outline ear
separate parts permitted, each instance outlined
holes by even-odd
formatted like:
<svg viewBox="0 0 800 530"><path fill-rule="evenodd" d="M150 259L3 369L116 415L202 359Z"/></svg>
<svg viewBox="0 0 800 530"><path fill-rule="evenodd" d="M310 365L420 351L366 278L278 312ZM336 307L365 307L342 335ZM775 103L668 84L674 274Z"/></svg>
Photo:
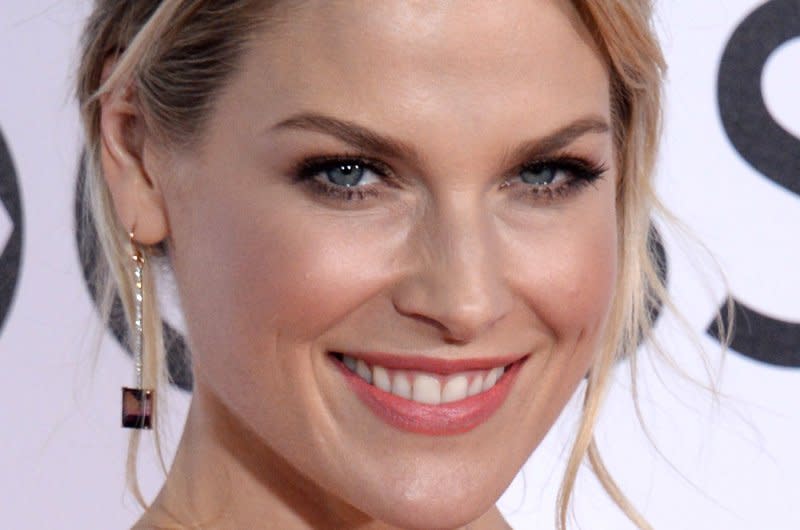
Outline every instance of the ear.
<svg viewBox="0 0 800 530"><path fill-rule="evenodd" d="M127 231L135 228L135 240L143 244L150 245L158 243L168 235L168 222L162 193L155 175L148 174L144 162L144 122L133 100L133 89L113 90L101 97L100 134L100 156L103 174L111 195L118 220ZM113 63L109 58L104 66L103 79L107 78Z"/></svg>

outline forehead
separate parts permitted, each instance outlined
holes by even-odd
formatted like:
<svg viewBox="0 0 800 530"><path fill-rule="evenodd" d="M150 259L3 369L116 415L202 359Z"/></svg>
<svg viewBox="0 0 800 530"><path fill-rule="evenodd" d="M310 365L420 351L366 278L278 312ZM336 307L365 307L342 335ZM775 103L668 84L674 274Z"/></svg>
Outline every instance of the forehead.
<svg viewBox="0 0 800 530"><path fill-rule="evenodd" d="M488 132L494 124L508 129L524 122L527 133L545 132L588 113L608 118L608 70L570 2L551 0L435 0L415 1L387 0L321 0L289 3L275 14L277 21L255 39L234 82L238 98L269 109L322 110L354 120L396 126L423 127L445 127L468 124Z"/></svg>

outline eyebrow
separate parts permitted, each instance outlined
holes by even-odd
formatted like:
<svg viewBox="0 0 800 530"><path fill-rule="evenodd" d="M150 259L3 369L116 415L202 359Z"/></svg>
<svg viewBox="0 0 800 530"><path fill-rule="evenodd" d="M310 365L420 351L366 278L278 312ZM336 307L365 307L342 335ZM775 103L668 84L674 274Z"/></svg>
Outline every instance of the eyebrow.
<svg viewBox="0 0 800 530"><path fill-rule="evenodd" d="M319 113L307 112L294 115L274 125L271 130L286 129L310 130L330 135L356 148L381 156L397 159L406 159L418 162L423 159L416 150L409 144L382 134L350 121L342 120ZM607 134L610 130L609 124L599 116L587 116L578 119L540 138L524 141L515 148L507 152L506 160L511 160L518 164L539 157L544 157L555 154L586 134Z"/></svg>
<svg viewBox="0 0 800 530"><path fill-rule="evenodd" d="M509 151L505 159L513 165L518 165L537 158L542 158L554 155L585 135L590 134L608 134L611 129L606 120L595 116L587 116L574 121L541 138L524 141L515 148Z"/></svg>
<svg viewBox="0 0 800 530"><path fill-rule="evenodd" d="M414 148L406 143L378 133L370 129L352 122L339 119L317 113L301 113L290 117L273 126L271 130L282 129L294 129L309 130L327 134L335 137L342 141L362 150L389 158L402 159L410 159L418 162L421 158Z"/></svg>

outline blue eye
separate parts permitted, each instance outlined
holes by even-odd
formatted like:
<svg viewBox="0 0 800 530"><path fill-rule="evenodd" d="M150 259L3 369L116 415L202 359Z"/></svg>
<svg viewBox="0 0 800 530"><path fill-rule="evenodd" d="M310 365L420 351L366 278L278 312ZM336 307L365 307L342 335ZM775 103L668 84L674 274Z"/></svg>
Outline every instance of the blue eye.
<svg viewBox="0 0 800 530"><path fill-rule="evenodd" d="M323 170L322 172L327 180L334 185L346 187L352 187L358 185L364 176L365 172L365 168L359 164L353 163L340 163Z"/></svg>
<svg viewBox="0 0 800 530"><path fill-rule="evenodd" d="M349 200L354 199L363 199L377 194L381 184L390 184L392 170L382 162L357 157L333 156L312 158L302 161L294 171L295 177L298 181L307 183L310 190L317 192L322 195Z"/></svg>
<svg viewBox="0 0 800 530"><path fill-rule="evenodd" d="M606 166L601 163L594 163L578 157L561 156L553 159L534 161L518 169L511 179L505 183L504 187L516 184L525 195L529 197L533 196L535 200L547 202L566 197L602 177L607 170Z"/></svg>
<svg viewBox="0 0 800 530"><path fill-rule="evenodd" d="M520 177L524 183L539 186L549 186L555 183L559 176L561 176L561 180L563 180L563 175L559 175L562 171L561 169L552 164L539 164L522 169Z"/></svg>
<svg viewBox="0 0 800 530"><path fill-rule="evenodd" d="M302 178L313 180L321 184L338 188L363 188L370 184L379 183L385 173L370 164L357 159L322 159L308 161L304 163L299 173Z"/></svg>

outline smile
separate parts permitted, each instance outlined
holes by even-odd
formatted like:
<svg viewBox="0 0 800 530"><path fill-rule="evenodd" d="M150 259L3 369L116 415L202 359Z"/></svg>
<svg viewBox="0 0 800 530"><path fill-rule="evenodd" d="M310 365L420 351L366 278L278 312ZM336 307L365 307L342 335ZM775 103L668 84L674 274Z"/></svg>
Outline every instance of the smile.
<svg viewBox="0 0 800 530"><path fill-rule="evenodd" d="M331 358L356 396L381 419L393 426L411 432L434 435L456 434L469 431L487 420L502 405L515 379L520 367L527 357L517 356L505 359L465 360L454 361L427 358L361 354L357 357L341 353L332 353Z"/></svg>
<svg viewBox="0 0 800 530"><path fill-rule="evenodd" d="M362 359L340 354L343 364L369 384L400 397L424 404L435 405L457 401L490 390L505 372L505 365L486 370L464 371L449 375L443 375L431 372L406 370L395 370L379 365L370 365Z"/></svg>

